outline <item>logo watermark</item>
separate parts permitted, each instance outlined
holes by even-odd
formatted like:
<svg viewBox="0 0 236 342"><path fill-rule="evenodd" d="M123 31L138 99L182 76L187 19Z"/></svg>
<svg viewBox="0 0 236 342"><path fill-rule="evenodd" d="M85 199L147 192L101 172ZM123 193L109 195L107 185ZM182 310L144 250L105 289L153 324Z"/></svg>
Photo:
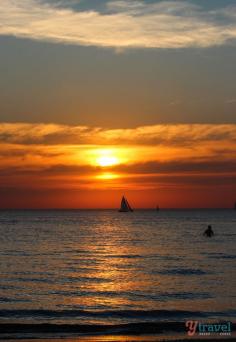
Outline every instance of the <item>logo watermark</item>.
<svg viewBox="0 0 236 342"><path fill-rule="evenodd" d="M232 324L231 322L217 323L204 323L197 321L191 320L187 321L186 321L185 325L187 329L187 332L188 336L194 336L195 334L202 335L213 335L218 334L222 336L227 336L231 335L232 329Z"/></svg>

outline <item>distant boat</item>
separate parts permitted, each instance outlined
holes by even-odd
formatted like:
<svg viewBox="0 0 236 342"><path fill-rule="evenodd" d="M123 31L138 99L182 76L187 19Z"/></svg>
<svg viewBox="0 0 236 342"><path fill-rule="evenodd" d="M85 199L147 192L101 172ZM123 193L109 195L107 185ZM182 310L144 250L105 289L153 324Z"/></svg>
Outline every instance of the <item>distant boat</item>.
<svg viewBox="0 0 236 342"><path fill-rule="evenodd" d="M124 195L121 200L121 205L119 211L120 212L133 212L133 210L130 206L127 199L126 199Z"/></svg>
<svg viewBox="0 0 236 342"><path fill-rule="evenodd" d="M159 205L157 205L156 210L157 211L161 210L160 209Z"/></svg>

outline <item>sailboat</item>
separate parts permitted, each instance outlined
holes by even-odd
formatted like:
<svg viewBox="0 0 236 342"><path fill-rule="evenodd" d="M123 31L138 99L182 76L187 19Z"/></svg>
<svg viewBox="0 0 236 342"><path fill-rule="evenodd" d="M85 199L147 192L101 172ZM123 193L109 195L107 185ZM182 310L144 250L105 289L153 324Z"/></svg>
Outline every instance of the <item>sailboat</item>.
<svg viewBox="0 0 236 342"><path fill-rule="evenodd" d="M122 196L120 210L119 208L119 212L133 212L133 210L130 206L126 198L124 197L126 196Z"/></svg>
<svg viewBox="0 0 236 342"><path fill-rule="evenodd" d="M160 209L159 205L156 206L156 211L159 211Z"/></svg>

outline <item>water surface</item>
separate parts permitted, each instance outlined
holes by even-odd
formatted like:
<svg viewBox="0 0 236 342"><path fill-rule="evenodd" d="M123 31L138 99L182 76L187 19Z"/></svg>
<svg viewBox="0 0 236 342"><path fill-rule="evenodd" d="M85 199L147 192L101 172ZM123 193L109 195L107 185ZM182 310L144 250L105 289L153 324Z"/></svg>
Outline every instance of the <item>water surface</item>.
<svg viewBox="0 0 236 342"><path fill-rule="evenodd" d="M31 211L0 211L0 255L1 267L0 290L0 323L41 323L45 322L71 324L113 324L143 322L176 321L198 318L205 320L235 320L236 314L236 280L234 276L236 263L236 234L235 230L236 212L232 210L162 210L158 212L150 210L139 210L132 213L121 213L111 210L45 210ZM212 238L206 238L202 234L208 224L212 225L216 235Z"/></svg>

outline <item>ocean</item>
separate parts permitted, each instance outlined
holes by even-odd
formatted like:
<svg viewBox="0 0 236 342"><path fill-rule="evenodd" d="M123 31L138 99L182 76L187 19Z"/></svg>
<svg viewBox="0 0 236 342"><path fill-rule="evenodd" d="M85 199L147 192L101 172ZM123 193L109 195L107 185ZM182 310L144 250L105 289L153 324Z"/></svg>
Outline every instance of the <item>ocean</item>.
<svg viewBox="0 0 236 342"><path fill-rule="evenodd" d="M134 331L152 329L159 324L173 324L193 320L207 322L236 321L236 279L235 275L236 257L236 210L137 210L132 213L120 213L114 210L1 210L0 215L0 260L1 264L0 293L0 321L3 337L42 336L44 332L49 334L78 333L103 332L103 327L111 332L123 326ZM208 224L212 225L215 234L211 239L202 235ZM71 330L72 325L76 331Z"/></svg>

